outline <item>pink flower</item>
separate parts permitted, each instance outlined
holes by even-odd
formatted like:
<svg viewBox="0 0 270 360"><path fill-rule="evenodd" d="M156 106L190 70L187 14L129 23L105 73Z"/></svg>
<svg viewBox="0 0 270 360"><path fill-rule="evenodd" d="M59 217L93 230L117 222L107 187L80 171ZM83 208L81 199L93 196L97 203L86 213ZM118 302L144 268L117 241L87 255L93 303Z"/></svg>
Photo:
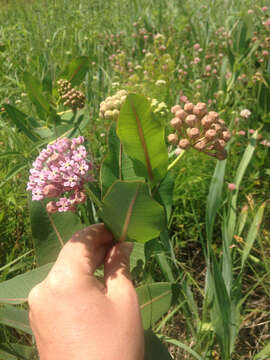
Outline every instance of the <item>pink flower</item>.
<svg viewBox="0 0 270 360"><path fill-rule="evenodd" d="M33 163L33 167L30 171L29 181L27 185L27 190L32 190L32 200L40 200L51 197L60 198L59 201L49 202L46 207L48 212L56 212L75 211L76 205L85 201L84 188L85 183L92 180L88 172L92 169L92 164L87 158L87 153L85 148L82 144L84 143L84 138L80 136L71 140L66 138L62 138L47 146L47 148L42 150L37 158Z"/></svg>
<svg viewBox="0 0 270 360"><path fill-rule="evenodd" d="M261 11L262 10L264 12L265 12L269 9L267 8L269 7L266 6L262 7Z"/></svg>
<svg viewBox="0 0 270 360"><path fill-rule="evenodd" d="M200 49L200 45L201 44L197 43L193 45L194 50L199 50Z"/></svg>
<svg viewBox="0 0 270 360"><path fill-rule="evenodd" d="M233 191L236 190L236 185L233 183L228 183L228 189L229 191Z"/></svg>
<svg viewBox="0 0 270 360"><path fill-rule="evenodd" d="M263 21L263 25L266 27L269 27L270 25L270 18L268 19L264 22Z"/></svg>
<svg viewBox="0 0 270 360"><path fill-rule="evenodd" d="M187 96L183 95L181 95L179 99L181 101L179 102L188 103L189 102Z"/></svg>
<svg viewBox="0 0 270 360"><path fill-rule="evenodd" d="M246 132L244 130L240 130L240 132L239 130L237 134L241 136L245 136Z"/></svg>

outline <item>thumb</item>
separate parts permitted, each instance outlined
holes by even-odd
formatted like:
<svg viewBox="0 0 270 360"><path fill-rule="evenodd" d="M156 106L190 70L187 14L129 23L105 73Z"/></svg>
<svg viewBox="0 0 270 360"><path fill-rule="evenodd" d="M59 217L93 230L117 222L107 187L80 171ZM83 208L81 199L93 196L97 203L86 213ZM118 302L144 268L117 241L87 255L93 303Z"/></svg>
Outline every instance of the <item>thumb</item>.
<svg viewBox="0 0 270 360"><path fill-rule="evenodd" d="M134 287L132 283L131 276L129 271L129 267L130 255L133 248L133 244L128 242L124 243L119 243L112 247L107 256L104 265L104 279L108 297L115 302L122 303L126 297L136 297L136 293Z"/></svg>

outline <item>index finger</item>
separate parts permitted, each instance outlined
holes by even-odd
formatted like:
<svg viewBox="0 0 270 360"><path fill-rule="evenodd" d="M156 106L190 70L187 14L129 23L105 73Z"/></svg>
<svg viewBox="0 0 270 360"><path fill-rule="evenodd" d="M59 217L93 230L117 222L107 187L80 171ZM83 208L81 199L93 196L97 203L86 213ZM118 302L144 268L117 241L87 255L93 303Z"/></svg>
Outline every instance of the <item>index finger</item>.
<svg viewBox="0 0 270 360"><path fill-rule="evenodd" d="M108 250L113 246L114 242L112 233L105 228L104 224L100 223L88 227L75 233L69 241L65 244L60 253L54 267L60 268L58 267L69 269L73 272L81 274L92 275L99 266L103 263Z"/></svg>

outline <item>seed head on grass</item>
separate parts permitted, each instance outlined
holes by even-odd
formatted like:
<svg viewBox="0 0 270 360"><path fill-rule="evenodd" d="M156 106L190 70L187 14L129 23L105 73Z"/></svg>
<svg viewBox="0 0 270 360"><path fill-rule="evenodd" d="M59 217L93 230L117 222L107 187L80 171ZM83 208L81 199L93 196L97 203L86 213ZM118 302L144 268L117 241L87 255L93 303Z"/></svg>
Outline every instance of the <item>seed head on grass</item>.
<svg viewBox="0 0 270 360"><path fill-rule="evenodd" d="M84 142L84 138L80 136L71 140L67 138L63 138L59 139L53 143L48 145L46 149L43 149L34 162L33 167L30 171L29 181L26 188L32 192L32 200L42 200L45 198L58 198L58 200L50 201L47 205L47 211L51 213L57 212L75 211L77 205L84 202L86 198L84 190L84 184L92 180L89 172L92 168L92 164L87 158L87 153L86 148L82 145Z"/></svg>

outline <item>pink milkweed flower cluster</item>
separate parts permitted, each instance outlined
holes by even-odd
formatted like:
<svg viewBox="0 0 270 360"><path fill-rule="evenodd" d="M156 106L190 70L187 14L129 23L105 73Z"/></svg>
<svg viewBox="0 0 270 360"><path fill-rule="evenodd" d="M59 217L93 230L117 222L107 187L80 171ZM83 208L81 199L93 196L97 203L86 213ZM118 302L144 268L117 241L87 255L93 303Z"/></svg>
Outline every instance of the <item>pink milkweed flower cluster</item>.
<svg viewBox="0 0 270 360"><path fill-rule="evenodd" d="M82 145L84 142L84 138L81 136L72 139L64 138L59 139L53 143L48 145L46 149L43 149L34 162L33 167L30 171L29 181L26 188L32 192L32 200L41 200L52 197L59 199L56 201L50 201L47 205L47 211L51 213L57 212L75 211L77 205L85 201L86 197L84 190L84 184L92 180L89 172L92 168L92 164L87 158L87 153L86 148Z"/></svg>
<svg viewBox="0 0 270 360"><path fill-rule="evenodd" d="M270 18L268 19L267 20L263 22L263 24L265 27L269 27L270 25Z"/></svg>

